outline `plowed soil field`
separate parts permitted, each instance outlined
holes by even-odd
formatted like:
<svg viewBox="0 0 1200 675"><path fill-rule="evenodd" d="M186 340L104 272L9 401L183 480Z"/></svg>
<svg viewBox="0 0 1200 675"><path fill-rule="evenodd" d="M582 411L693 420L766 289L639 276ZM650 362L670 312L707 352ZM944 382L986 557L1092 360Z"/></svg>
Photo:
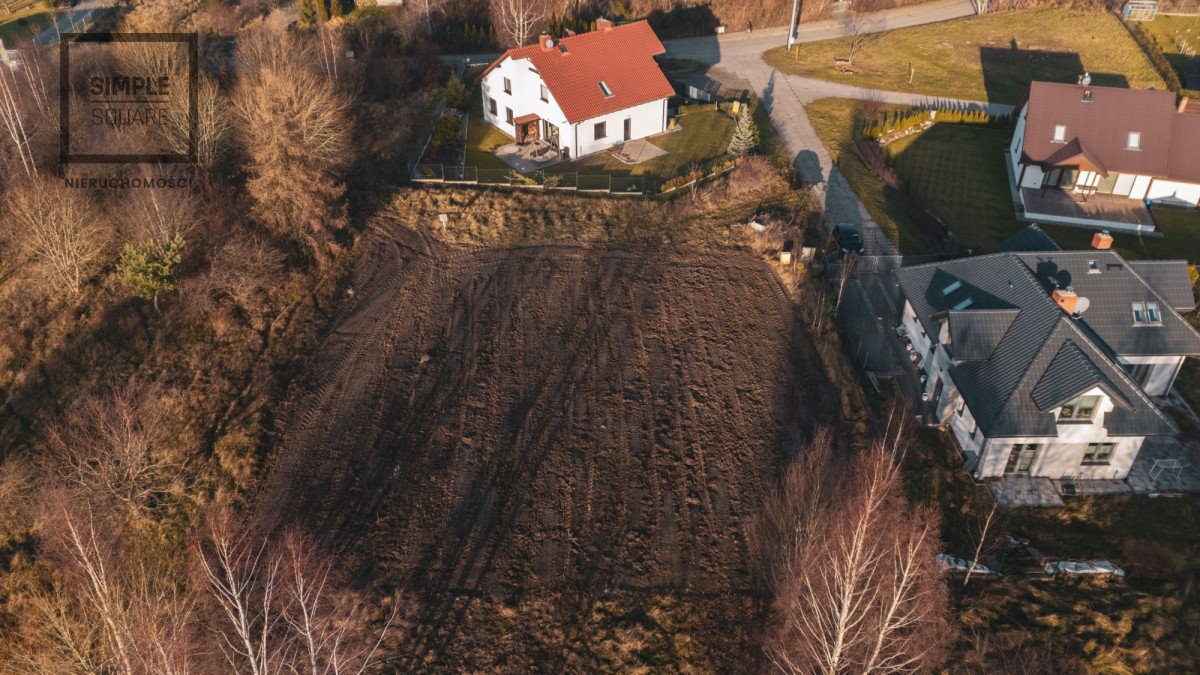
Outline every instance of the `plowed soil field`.
<svg viewBox="0 0 1200 675"><path fill-rule="evenodd" d="M364 252L333 324L282 423L281 441L260 502L261 513L306 527L350 554L363 578L407 589L426 605L414 628L425 633L417 662L449 669L545 668L516 654L488 662L457 656L454 641L472 641L464 597L519 598L563 593L582 598L601 591L703 603L750 595L748 525L783 464L789 442L837 414L837 400L777 278L754 253L730 249L534 246L499 249L451 249L405 229L377 235ZM560 645L553 669L601 667L605 662L563 657ZM739 626L714 630L745 631L754 618L742 614ZM528 641L507 647L517 652L534 647Z"/></svg>

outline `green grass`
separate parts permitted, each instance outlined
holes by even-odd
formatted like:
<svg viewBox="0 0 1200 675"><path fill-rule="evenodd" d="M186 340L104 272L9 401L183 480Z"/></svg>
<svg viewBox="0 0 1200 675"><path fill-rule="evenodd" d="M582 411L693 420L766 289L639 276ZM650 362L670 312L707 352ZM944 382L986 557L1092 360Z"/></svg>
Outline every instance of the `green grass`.
<svg viewBox="0 0 1200 675"><path fill-rule="evenodd" d="M837 70L833 59L846 55L846 40L836 39L799 45L797 53L789 54L781 47L764 53L765 61L785 72L873 88L1014 104L1027 94L1029 83L1034 80L1073 82L1086 68L1098 85L1164 88L1164 83L1117 19L1109 13L1049 9L1021 12L1005 12L886 32L862 49L855 61L853 74ZM915 67L912 83L908 83L910 62ZM988 49L987 64L981 55Z"/></svg>
<svg viewBox="0 0 1200 675"><path fill-rule="evenodd" d="M1200 16L1164 16L1160 15L1154 21L1141 23L1155 39L1172 66L1182 78L1188 63L1200 60ZM1189 56L1183 52L1187 48L1191 48L1193 55Z"/></svg>
<svg viewBox="0 0 1200 675"><path fill-rule="evenodd" d="M845 99L822 99L805 106L811 123L843 175L863 203L871 217L883 230L892 242L904 253L917 254L930 251L929 245L902 209L885 195L883 182L868 168L854 148L852 139L854 120L862 103ZM889 110L897 106L885 106L879 111Z"/></svg>
<svg viewBox="0 0 1200 675"><path fill-rule="evenodd" d="M1026 225L1016 220L1003 155L1011 138L1011 130L1005 129L938 124L927 131L889 144L885 149L892 166L910 192L922 206L941 220L974 252L986 252Z"/></svg>
<svg viewBox="0 0 1200 675"><path fill-rule="evenodd" d="M14 48L18 42L34 37L42 31L53 24L56 15L55 11L44 8L40 4L0 17L0 40L3 40L7 48Z"/></svg>
<svg viewBox="0 0 1200 675"><path fill-rule="evenodd" d="M718 157L726 153L735 123L732 117L721 111L688 112L679 117L679 131L664 133L645 140L667 151L665 155L633 165L628 165L613 157L610 151L605 151L555 166L551 170L556 172L573 171L596 173L610 172L625 175L642 176L654 176L666 179L684 172L693 163L701 163Z"/></svg>

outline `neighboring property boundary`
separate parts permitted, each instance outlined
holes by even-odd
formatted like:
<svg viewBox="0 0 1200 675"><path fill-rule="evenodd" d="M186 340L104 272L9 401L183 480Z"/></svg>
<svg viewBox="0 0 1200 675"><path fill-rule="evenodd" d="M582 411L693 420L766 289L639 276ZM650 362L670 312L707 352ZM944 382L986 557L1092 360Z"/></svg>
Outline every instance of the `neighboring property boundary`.
<svg viewBox="0 0 1200 675"><path fill-rule="evenodd" d="M481 168L477 166L463 166L436 164L416 164L410 174L412 182L427 184L475 185L540 190L555 190L635 196L663 196L727 173L737 165L733 157L717 157L684 173L667 179L646 175L629 175L613 172L578 172L545 170L527 175L513 170Z"/></svg>

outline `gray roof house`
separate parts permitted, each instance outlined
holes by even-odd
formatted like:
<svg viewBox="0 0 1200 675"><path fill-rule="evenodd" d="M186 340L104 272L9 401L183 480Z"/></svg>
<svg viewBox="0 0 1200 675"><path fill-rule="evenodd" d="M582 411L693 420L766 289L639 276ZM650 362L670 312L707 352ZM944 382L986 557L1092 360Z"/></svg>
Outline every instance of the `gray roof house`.
<svg viewBox="0 0 1200 675"><path fill-rule="evenodd" d="M926 393L938 422L948 425L967 454L977 479L1017 473L1054 478L1124 479L1145 437L1177 434L1177 427L1157 407L1153 397L1167 394L1186 356L1200 356L1200 336L1178 313L1196 308L1186 262L1130 262L1110 250L1063 251L1039 229L1031 227L998 247L998 253L903 268L896 273L905 301L903 324L927 376Z"/></svg>

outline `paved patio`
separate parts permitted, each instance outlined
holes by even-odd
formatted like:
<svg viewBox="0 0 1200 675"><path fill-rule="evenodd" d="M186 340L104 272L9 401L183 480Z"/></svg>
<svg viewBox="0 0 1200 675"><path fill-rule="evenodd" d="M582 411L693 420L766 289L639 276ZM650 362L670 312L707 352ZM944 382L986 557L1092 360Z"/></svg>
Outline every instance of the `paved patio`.
<svg viewBox="0 0 1200 675"><path fill-rule="evenodd" d="M625 142L621 147L613 149L610 154L618 160L625 164L633 165L666 155L667 151L643 139Z"/></svg>
<svg viewBox="0 0 1200 675"><path fill-rule="evenodd" d="M986 481L998 504L1003 507L1057 507L1063 505L1063 496L1092 496L1125 494L1158 495L1200 492L1200 468L1196 465L1200 455L1197 441L1184 442L1176 438L1151 438L1146 440L1127 477L1120 480L1089 480L1055 479L1015 475ZM1166 468L1178 464L1178 469Z"/></svg>
<svg viewBox="0 0 1200 675"><path fill-rule="evenodd" d="M1056 188L1021 188L1021 196L1024 206L1024 215L1026 219L1040 222L1045 221L1066 225L1089 226L1084 222L1075 223L1067 220L1093 221L1096 226L1109 225L1116 229L1137 230L1147 234L1156 231L1157 226L1150 212L1141 200L1106 194L1094 194L1086 195Z"/></svg>
<svg viewBox="0 0 1200 675"><path fill-rule="evenodd" d="M563 161L561 153L548 143L544 141L536 141L524 144L512 143L497 148L494 153L497 157L519 172L526 173L552 166Z"/></svg>

